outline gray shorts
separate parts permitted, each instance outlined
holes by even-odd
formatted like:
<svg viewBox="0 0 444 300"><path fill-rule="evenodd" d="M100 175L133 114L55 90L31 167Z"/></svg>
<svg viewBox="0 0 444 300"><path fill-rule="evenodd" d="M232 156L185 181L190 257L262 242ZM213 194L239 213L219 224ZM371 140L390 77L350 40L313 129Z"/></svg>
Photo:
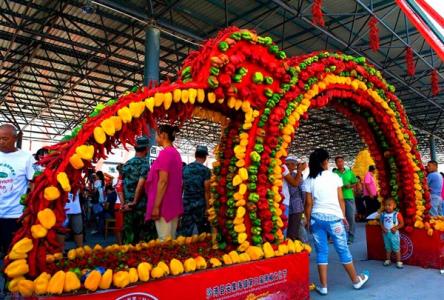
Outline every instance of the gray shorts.
<svg viewBox="0 0 444 300"><path fill-rule="evenodd" d="M68 226L72 231L74 235L78 235L83 233L83 223L82 214L80 213L78 214L69 214L67 215L69 223Z"/></svg>

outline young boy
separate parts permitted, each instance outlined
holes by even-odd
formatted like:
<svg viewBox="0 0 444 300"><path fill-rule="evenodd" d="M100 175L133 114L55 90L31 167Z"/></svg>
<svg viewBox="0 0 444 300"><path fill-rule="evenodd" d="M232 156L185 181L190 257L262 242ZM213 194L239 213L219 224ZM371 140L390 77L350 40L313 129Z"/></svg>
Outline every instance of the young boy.
<svg viewBox="0 0 444 300"><path fill-rule="evenodd" d="M380 217L380 224L383 232L383 236L386 253L386 259L384 262L384 266L389 266L391 263L391 252L393 251L396 255L396 261L397 259L396 268L403 269L403 263L401 262L400 245L400 239L399 230L404 226L404 222L401 213L397 211L395 211L396 207L396 203L394 199L390 198L385 200L384 205L384 210Z"/></svg>

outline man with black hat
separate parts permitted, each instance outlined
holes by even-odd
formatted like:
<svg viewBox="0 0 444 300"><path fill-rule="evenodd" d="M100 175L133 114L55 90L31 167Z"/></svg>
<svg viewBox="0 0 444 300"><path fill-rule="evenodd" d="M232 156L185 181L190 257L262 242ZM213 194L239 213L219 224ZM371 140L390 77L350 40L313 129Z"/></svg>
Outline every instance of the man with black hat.
<svg viewBox="0 0 444 300"><path fill-rule="evenodd" d="M149 150L149 138L145 136L141 136L136 139L135 152L136 150L135 156L126 162L126 163L123 167L123 193L124 199L120 199L122 203L122 210L124 211L123 240L124 244L137 243L142 240L149 240L157 238L156 231L154 224L152 221L145 223L144 218L146 207L146 196L144 190L145 183L149 169L149 162L147 158L147 154Z"/></svg>
<svg viewBox="0 0 444 300"><path fill-rule="evenodd" d="M193 234L195 224L199 233L205 232L209 232L210 230L206 216L206 212L210 195L210 184L211 170L204 165L208 155L208 150L206 146L199 145L196 149L195 156L196 160L183 168L183 199L184 213L181 219L178 235L189 236Z"/></svg>

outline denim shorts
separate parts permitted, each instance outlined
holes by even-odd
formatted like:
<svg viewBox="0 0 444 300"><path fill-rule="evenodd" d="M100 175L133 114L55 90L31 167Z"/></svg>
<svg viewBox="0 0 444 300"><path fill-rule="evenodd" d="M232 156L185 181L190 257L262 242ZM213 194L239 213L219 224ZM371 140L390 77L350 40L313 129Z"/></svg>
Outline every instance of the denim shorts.
<svg viewBox="0 0 444 300"><path fill-rule="evenodd" d="M396 231L396 233L393 233L390 231L384 234L383 233L383 238L386 251L389 252L399 252L400 250L400 238L399 231Z"/></svg>
<svg viewBox="0 0 444 300"><path fill-rule="evenodd" d="M324 265L328 264L328 254L329 248L327 234L332 238L335 250L338 254L341 264L347 264L352 263L352 256L348 247L347 242L347 233L344 225L341 220L329 221L325 221L312 218L311 221L311 226L315 247L317 258L317 265Z"/></svg>

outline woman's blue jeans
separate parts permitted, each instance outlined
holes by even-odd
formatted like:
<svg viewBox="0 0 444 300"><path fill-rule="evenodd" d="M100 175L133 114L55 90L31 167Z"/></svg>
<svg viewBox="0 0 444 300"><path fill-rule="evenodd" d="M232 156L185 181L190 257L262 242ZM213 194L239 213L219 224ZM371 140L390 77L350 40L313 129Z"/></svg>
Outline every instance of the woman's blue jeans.
<svg viewBox="0 0 444 300"><path fill-rule="evenodd" d="M352 263L352 256L348 247L347 242L347 235L345 227L341 220L333 221L324 221L313 218L311 220L311 228L313 236L317 258L317 264L325 265L328 264L328 253L329 249L328 240L327 234L332 238L335 249L338 254L341 264L347 264Z"/></svg>

